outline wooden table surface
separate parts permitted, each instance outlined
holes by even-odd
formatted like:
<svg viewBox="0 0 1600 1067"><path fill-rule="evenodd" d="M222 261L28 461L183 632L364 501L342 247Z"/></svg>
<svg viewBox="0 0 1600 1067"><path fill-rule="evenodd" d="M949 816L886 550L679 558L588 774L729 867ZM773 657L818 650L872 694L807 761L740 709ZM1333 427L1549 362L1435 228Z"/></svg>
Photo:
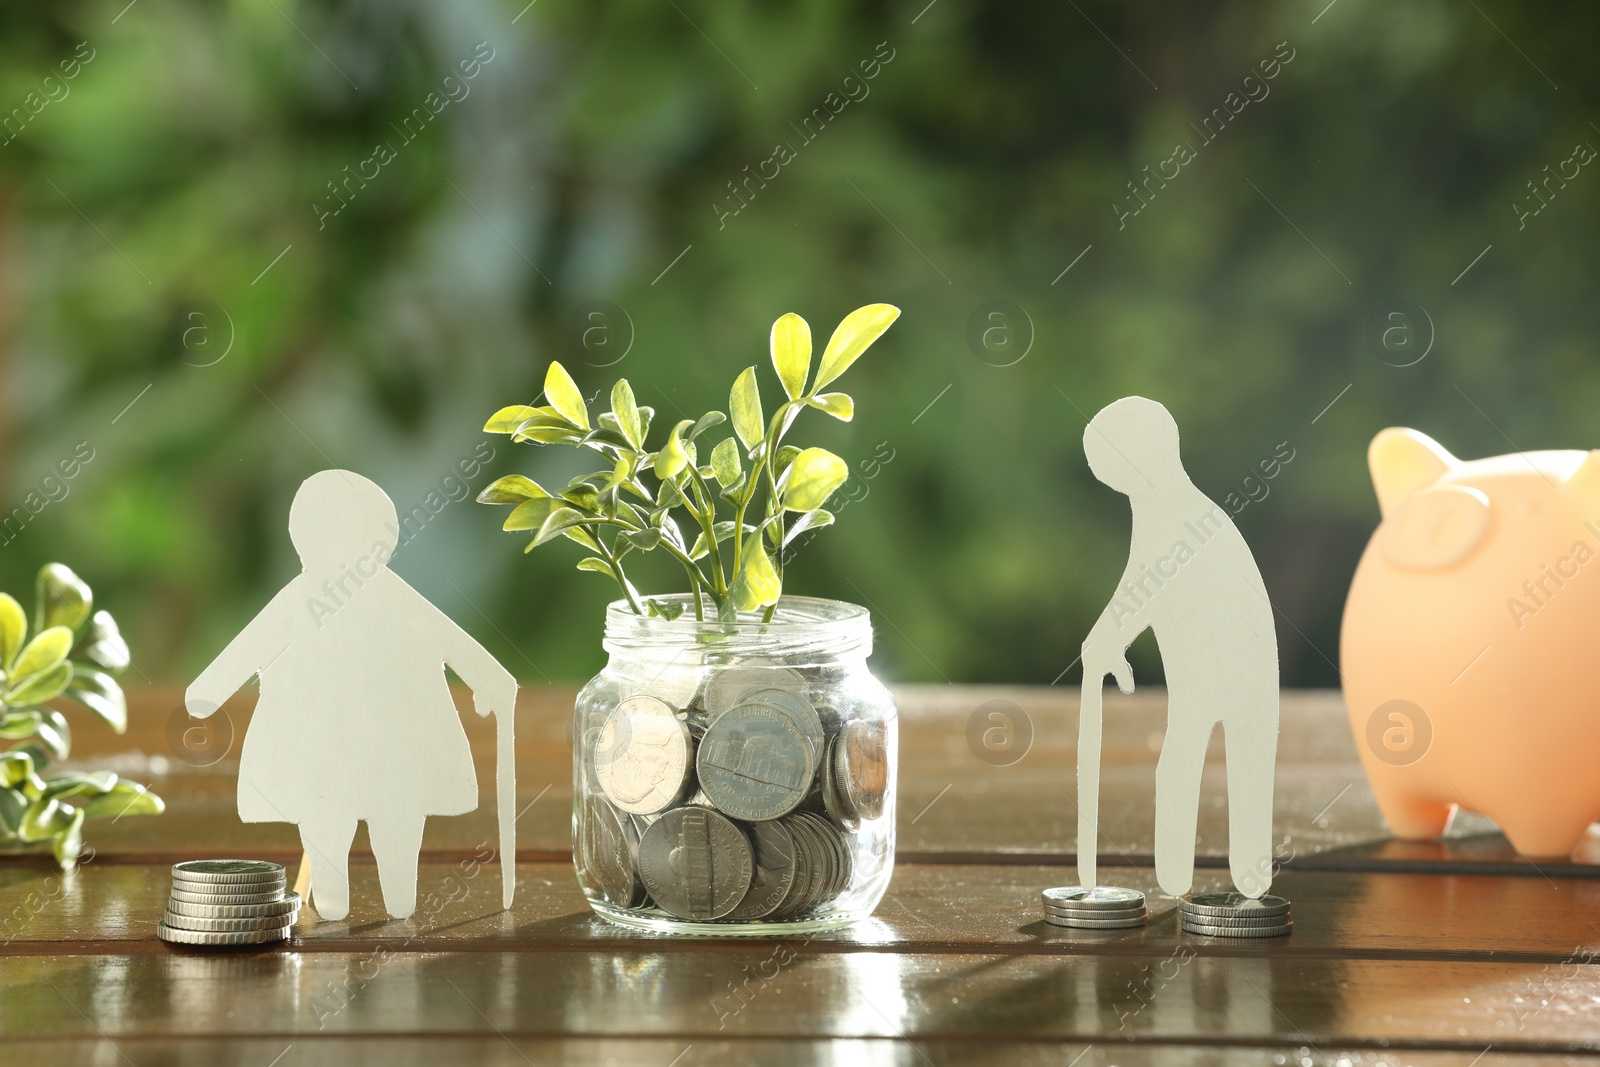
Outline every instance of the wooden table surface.
<svg viewBox="0 0 1600 1067"><path fill-rule="evenodd" d="M492 727L465 713L484 799L474 814L429 820L416 916L388 921L363 831L356 841L349 920L323 922L308 908L287 944L211 953L165 945L155 935L175 860L232 854L296 862L299 848L292 826L239 823L234 809L236 758L251 701L242 696L223 709L235 735L229 756L198 766L193 742L168 737L177 690L135 691L130 732L120 737L77 719L76 758L152 783L169 804L166 815L90 824L91 859L65 880L40 860L0 865L0 1063L303 1065L321 1063L610 1063L681 1067L710 1063L1005 1064L1559 1064L1600 1050L1600 841L1591 834L1575 860L1529 862L1482 820L1465 816L1441 844L1389 840L1363 777L1337 693L1285 693L1275 818L1283 870L1273 889L1293 901L1294 933L1285 938L1227 942L1182 934L1151 873L1153 773L1165 715L1162 692L1107 693L1101 878L1147 891L1153 915L1146 929L1100 933L1059 929L1042 922L1038 891L1074 881L1076 690L914 686L903 689L897 870L876 917L847 932L797 941L663 938L615 928L589 914L570 868L570 689L527 689L518 704L518 893L512 910L500 911L499 874L473 860L493 846ZM989 766L968 748L967 722L981 704L1008 700L1033 727L1033 746L1012 766ZM1203 789L1198 883L1208 888L1227 883L1224 766L1214 743Z"/></svg>

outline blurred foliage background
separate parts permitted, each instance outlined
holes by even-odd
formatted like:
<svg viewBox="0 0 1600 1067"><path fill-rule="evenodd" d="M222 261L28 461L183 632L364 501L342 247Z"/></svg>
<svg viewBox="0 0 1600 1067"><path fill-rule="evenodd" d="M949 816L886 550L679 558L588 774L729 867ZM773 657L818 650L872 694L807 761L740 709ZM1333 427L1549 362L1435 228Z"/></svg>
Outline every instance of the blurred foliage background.
<svg viewBox="0 0 1600 1067"><path fill-rule="evenodd" d="M726 403L726 382L765 354L772 319L794 309L822 335L856 305L887 300L905 315L848 379L859 413L848 427L817 416L801 434L852 461L851 501L792 566L788 590L867 603L877 613L879 671L893 680L1063 682L1127 555L1128 505L1088 475L1080 442L1088 415L1133 391L1164 401L1179 419L1190 473L1213 497L1250 499L1235 518L1257 553L1277 608L1286 684L1336 685L1337 627L1347 581L1377 517L1363 456L1371 434L1391 423L1421 427L1462 456L1597 444L1596 172L1574 160L1575 145L1597 143L1593 5L1403 0L1016 3L672 0L392 2L66 2L0 11L0 433L0 587L22 591L45 559L69 561L118 615L148 678L187 679L298 568L284 529L294 487L328 465L359 469L425 515L393 566L527 680L579 680L597 669L606 580L572 571L578 546L524 555L494 510L461 498L504 472L560 480L562 456L480 433L490 411L535 398L548 360L560 357L589 394L622 375L670 422ZM1148 637L1133 656L1141 680L1160 676Z"/></svg>

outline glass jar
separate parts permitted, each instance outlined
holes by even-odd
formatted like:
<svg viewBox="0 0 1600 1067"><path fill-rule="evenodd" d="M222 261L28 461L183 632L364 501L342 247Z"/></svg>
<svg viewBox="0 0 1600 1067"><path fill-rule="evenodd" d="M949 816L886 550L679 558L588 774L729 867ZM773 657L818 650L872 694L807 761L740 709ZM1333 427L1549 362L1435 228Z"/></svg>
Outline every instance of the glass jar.
<svg viewBox="0 0 1600 1067"><path fill-rule="evenodd" d="M893 870L898 712L891 694L867 669L873 636L868 612L855 604L785 596L770 623L751 613L731 623L695 620L692 596L665 598L685 608L676 620L636 614L621 600L608 607L604 645L610 661L577 695L574 724L574 863L580 884L594 912L615 923L654 931L725 935L797 934L839 929L868 916L884 894Z"/></svg>

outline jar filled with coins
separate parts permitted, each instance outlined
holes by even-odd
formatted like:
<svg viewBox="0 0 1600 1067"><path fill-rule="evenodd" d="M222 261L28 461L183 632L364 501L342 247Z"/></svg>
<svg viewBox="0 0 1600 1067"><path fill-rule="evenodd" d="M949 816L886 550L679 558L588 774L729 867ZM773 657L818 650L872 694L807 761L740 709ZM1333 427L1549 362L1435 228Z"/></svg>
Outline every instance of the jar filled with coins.
<svg viewBox="0 0 1600 1067"><path fill-rule="evenodd" d="M809 598L783 597L770 623L753 613L732 621L696 620L692 597L683 597L684 613L675 619L637 614L621 601L608 609L605 642L609 664L579 692L574 721L574 860L579 882L594 911L613 922L657 931L726 934L808 933L846 926L869 915L887 888L893 866L897 720L893 697L866 667L872 641L870 616L861 606Z"/></svg>

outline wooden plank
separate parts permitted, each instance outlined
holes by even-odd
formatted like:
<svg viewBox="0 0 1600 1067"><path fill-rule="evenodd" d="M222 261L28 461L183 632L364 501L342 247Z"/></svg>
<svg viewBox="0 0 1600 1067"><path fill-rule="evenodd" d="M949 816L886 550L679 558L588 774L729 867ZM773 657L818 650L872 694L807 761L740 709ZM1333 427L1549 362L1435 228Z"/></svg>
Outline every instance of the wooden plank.
<svg viewBox="0 0 1600 1067"><path fill-rule="evenodd" d="M992 862L997 855L1023 863L1073 864L1077 691L1057 688L907 687L899 691L903 719L898 831L900 854L909 860ZM1453 838L1435 844L1390 841L1361 771L1337 692L1285 692L1275 822L1279 853L1297 865L1353 870L1428 869L1600 877L1600 837L1592 833L1573 860L1526 861L1482 818L1463 816ZM91 824L88 841L101 853L139 855L298 855L298 835L286 824L241 824L235 810L236 759L196 767L185 762L181 730L167 736L182 693L173 687L131 690L130 731L121 738L94 724L80 728L75 752L85 763L109 767L151 783L170 805L166 815ZM1164 722L1164 693L1142 690L1130 698L1107 692L1101 864L1150 863L1154 769ZM517 718L519 838L524 859L566 854L570 848L571 752L568 732L573 691L554 686L523 690ZM492 798L492 726L468 713L467 697L457 694L479 769L480 810L460 817L430 819L423 847L430 856L465 855L495 834ZM979 760L968 743L968 721L976 710L995 700L1009 701L1032 727L1035 742L1018 764L999 768ZM1226 847L1225 771L1219 737L1214 737L1203 784L1199 831L1201 866L1224 867ZM241 694L215 718L232 722L234 754L250 715L251 698Z"/></svg>
<svg viewBox="0 0 1600 1067"><path fill-rule="evenodd" d="M1141 930L1100 932L1068 930L1043 923L1038 892L1064 877L1061 868L915 865L899 869L874 919L855 929L812 939L800 951L812 953L870 950L934 953L1004 951L1020 954L1164 956L1181 947L1201 954L1281 958L1496 959L1557 963L1583 951L1600 954L1600 931L1590 921L1600 909L1600 883L1592 881L1414 874L1288 873L1273 887L1293 901L1294 933L1271 940L1210 939L1180 932L1171 898L1157 896L1148 870L1129 870L1127 882L1151 892L1152 922ZM422 868L418 912L409 922L388 922L380 903L375 866L358 864L352 871L352 912L349 922L321 922L309 910L302 918L295 947L304 952L385 949L397 952L551 950L721 952L732 942L659 938L622 929L591 916L569 864L519 864L519 895L511 912L501 912L494 868L468 862ZM8 953L123 952L135 941L156 950L155 925L165 906L171 879L165 866L107 864L85 867L68 883L49 878L45 869L0 871L0 941ZM1202 872L1202 888L1222 886L1224 872Z"/></svg>
<svg viewBox="0 0 1600 1067"><path fill-rule="evenodd" d="M1130 1042L1320 1049L1327 1047L1383 1048L1402 1058L1408 1050L1480 1052L1600 1051L1600 966L1474 962L1249 958L1171 955L1154 958L904 954L873 952L794 955L784 943L738 944L718 952L644 952L622 956L594 952L350 953L276 951L221 954L186 951L56 958L25 956L9 959L0 974L8 1040L148 1036L263 1036L291 1042L299 1035L500 1034L517 1039L648 1037L693 1043L698 1037L971 1040L989 1038L1092 1044Z"/></svg>
<svg viewBox="0 0 1600 1067"><path fill-rule="evenodd" d="M122 1037L117 1040L66 1038L58 1040L7 1041L6 1048L20 1062L37 1062L66 1067L102 1067L120 1054L132 1063L195 1064L241 1063L264 1067L343 1067L353 1063L381 1063L388 1067L434 1067L447 1063L469 1063L483 1067L527 1067L528 1063L599 1067L635 1064L651 1067L700 1067L712 1063L761 1064L765 1067L812 1067L827 1063L845 1063L867 1067L919 1067L994 1063L1017 1067L1280 1067L1303 1062L1297 1049L1247 1047L1234 1045L1100 1044L1049 1041L1015 1042L988 1037L971 1041L872 1039L838 1041L791 1038L724 1040L697 1034L693 1040L646 1038L515 1038L490 1033L447 1036L355 1037L297 1034L290 1038ZM1359 1067L1461 1067L1470 1058L1459 1052L1407 1051L1402 1060L1389 1051L1322 1046L1312 1063ZM1472 1067L1559 1067L1591 1061L1559 1054L1508 1054L1491 1051L1472 1062Z"/></svg>

